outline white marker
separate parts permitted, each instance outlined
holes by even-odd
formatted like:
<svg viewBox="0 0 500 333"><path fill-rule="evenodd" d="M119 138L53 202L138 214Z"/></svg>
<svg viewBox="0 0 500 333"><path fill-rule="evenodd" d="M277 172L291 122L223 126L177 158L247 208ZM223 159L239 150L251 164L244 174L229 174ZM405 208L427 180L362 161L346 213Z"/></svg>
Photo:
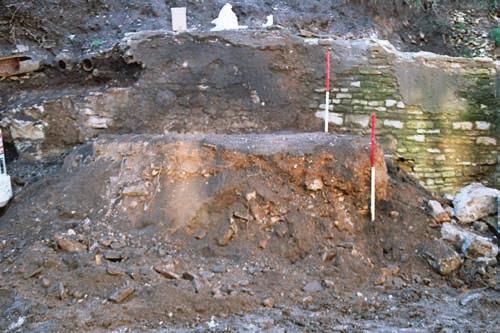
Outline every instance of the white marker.
<svg viewBox="0 0 500 333"><path fill-rule="evenodd" d="M186 8L187 7L173 7L172 9L171 7L172 21L172 30L178 32L183 32L187 30Z"/></svg>
<svg viewBox="0 0 500 333"><path fill-rule="evenodd" d="M329 112L329 103L330 83L330 51L326 51L326 81L325 88L326 92L325 97L325 105L324 120L325 124L324 125L324 129L325 133L328 133Z"/></svg>
<svg viewBox="0 0 500 333"><path fill-rule="evenodd" d="M0 207L4 207L12 197L12 192L11 181L10 176L7 175L5 159L3 144L2 132L0 128Z"/></svg>

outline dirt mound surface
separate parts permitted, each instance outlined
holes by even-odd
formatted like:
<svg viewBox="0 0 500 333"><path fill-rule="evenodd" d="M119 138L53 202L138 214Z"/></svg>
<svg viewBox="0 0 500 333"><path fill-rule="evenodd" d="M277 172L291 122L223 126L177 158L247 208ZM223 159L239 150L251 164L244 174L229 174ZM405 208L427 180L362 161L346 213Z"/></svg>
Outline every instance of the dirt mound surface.
<svg viewBox="0 0 500 333"><path fill-rule="evenodd" d="M434 283L436 276L415 252L422 241L437 236L438 232L430 227L431 219L423 207L427 194L407 178L388 174L381 149L377 156L377 182L379 205L376 224L369 221L369 141L364 138L321 134L276 135L229 135L109 136L74 150L66 159L59 173L29 186L17 197L3 217L0 225L1 271L2 328L18 324L29 331L117 328L124 326L135 329L213 325L209 318L280 308L291 318L305 315L289 313L296 304L303 304L303 309L329 309L350 316L372 318L378 313L391 310L388 300L355 296L379 288L396 291ZM310 322L318 328L332 323ZM239 321L233 318L228 321L238 326ZM277 315L269 313L272 322Z"/></svg>

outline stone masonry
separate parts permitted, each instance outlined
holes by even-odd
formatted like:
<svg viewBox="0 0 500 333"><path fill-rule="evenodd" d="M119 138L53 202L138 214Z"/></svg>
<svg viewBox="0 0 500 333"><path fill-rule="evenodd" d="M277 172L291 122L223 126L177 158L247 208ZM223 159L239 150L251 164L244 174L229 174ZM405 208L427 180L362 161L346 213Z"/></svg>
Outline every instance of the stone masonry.
<svg viewBox="0 0 500 333"><path fill-rule="evenodd" d="M335 71L332 81L329 122L334 125L334 130L345 130L366 134L370 131L370 115L374 112L378 116L377 128L379 141L399 165L417 178L426 189L437 193L452 193L465 184L476 180L497 188L500 184L499 155L499 102L495 95L496 67L492 60L480 58L470 59L442 56L426 53L400 53L386 42L374 42L364 63L347 69ZM319 87L315 89L316 98L311 106L315 108L317 118L324 118L324 89ZM331 47L335 54L335 44Z"/></svg>

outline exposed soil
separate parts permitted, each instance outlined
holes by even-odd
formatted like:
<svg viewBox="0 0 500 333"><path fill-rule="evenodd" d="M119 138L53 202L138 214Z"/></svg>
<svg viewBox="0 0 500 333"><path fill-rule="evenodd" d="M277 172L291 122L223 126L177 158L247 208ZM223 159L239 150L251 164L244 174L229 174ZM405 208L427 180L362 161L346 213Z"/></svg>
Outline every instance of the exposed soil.
<svg viewBox="0 0 500 333"><path fill-rule="evenodd" d="M427 329L475 330L492 331L498 324L498 291L491 289L476 291L472 299L457 303L469 295L464 280L462 289L447 288L447 280L433 272L417 251L422 244L439 235L424 206L430 196L406 176L393 169L387 174L382 151L377 156L378 207L376 222L370 222L368 211L369 168L368 139L320 134L295 135L197 136L120 136L103 138L77 149L66 158L60 172L28 186L15 200L2 218L0 229L2 328L10 327L23 318L19 328L30 332L120 329L224 330L224 326L236 331L281 328L293 331ZM495 271L483 278L484 286L497 288Z"/></svg>

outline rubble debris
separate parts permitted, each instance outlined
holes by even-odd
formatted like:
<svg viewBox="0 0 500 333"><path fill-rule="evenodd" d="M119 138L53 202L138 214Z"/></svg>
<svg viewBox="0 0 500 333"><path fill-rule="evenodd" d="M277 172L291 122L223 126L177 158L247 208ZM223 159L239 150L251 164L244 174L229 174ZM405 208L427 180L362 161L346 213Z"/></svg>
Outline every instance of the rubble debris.
<svg viewBox="0 0 500 333"><path fill-rule="evenodd" d="M71 239L64 235L60 234L59 234L54 237L58 247L62 250L68 252L82 252L87 250L87 246L83 244L76 240Z"/></svg>
<svg viewBox="0 0 500 333"><path fill-rule="evenodd" d="M303 290L304 292L313 293L322 291L324 289L320 281L315 281L317 280L309 282L303 287Z"/></svg>
<svg viewBox="0 0 500 333"><path fill-rule="evenodd" d="M322 189L324 185L322 180L320 178L312 177L306 177L306 182L305 180L306 186L306 188L311 191L318 191Z"/></svg>
<svg viewBox="0 0 500 333"><path fill-rule="evenodd" d="M500 194L500 191L495 189L486 187L479 183L473 183L461 189L460 191L455 197L453 201L454 209L454 215L461 223L471 223L487 216L492 215L497 213L497 198Z"/></svg>
<svg viewBox="0 0 500 333"><path fill-rule="evenodd" d="M459 254L449 246L445 242L441 240L435 239L436 240L429 241L422 244L419 250L420 255L424 258L435 271L442 275L448 275L459 269L462 263L462 260Z"/></svg>
<svg viewBox="0 0 500 333"><path fill-rule="evenodd" d="M463 253L467 258L471 258L473 259L481 257L486 257L495 258L498 253L498 245L494 244L493 241L487 238L476 234L471 231L463 229L457 225L454 225L450 223L443 223L441 230L442 239L447 240Z"/></svg>
<svg viewBox="0 0 500 333"><path fill-rule="evenodd" d="M272 308L274 307L274 299L272 298L267 298L262 301L262 305L265 307Z"/></svg>
<svg viewBox="0 0 500 333"><path fill-rule="evenodd" d="M135 288L132 286L128 286L118 289L111 294L108 299L112 302L118 304L123 302L135 292Z"/></svg>
<svg viewBox="0 0 500 333"><path fill-rule="evenodd" d="M446 222L451 220L450 216L448 214L439 202L435 200L429 200L428 203L429 209L430 207L431 214L435 220L439 223Z"/></svg>
<svg viewBox="0 0 500 333"><path fill-rule="evenodd" d="M177 280L182 278L179 275L172 271L172 266L168 264L160 263L161 264L156 264L153 268L155 271L164 277L168 279L172 279Z"/></svg>

